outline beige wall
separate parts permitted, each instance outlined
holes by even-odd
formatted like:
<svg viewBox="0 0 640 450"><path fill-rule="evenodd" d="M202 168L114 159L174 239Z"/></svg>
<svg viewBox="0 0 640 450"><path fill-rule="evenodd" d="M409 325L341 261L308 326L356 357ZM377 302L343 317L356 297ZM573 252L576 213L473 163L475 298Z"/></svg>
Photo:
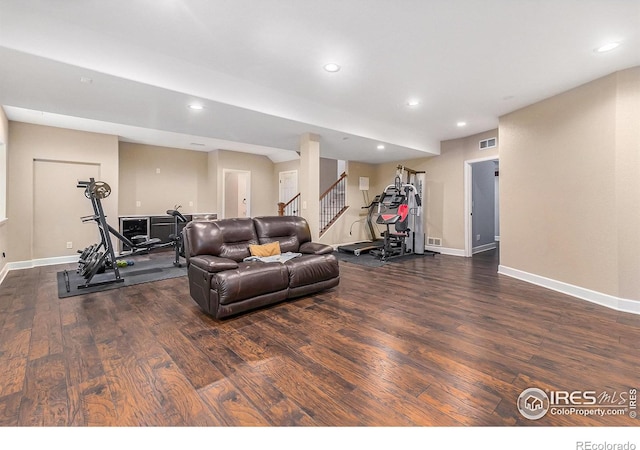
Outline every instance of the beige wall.
<svg viewBox="0 0 640 450"><path fill-rule="evenodd" d="M640 120L640 70L636 68L602 78L512 113L500 118L500 157L501 265L602 293L632 299L640 299L638 248L640 181L638 124Z"/></svg>
<svg viewBox="0 0 640 450"><path fill-rule="evenodd" d="M251 216L277 215L277 187L278 179L276 174L274 177L274 164L268 157L246 153L222 150L217 150L209 162L210 172L214 172L217 184L217 213L222 206L223 184L223 169L245 170L251 172Z"/></svg>
<svg viewBox="0 0 640 450"><path fill-rule="evenodd" d="M46 242L48 235L40 228L34 228L34 202L35 168L37 161L41 162L98 166L101 180L105 181L112 187L112 194L103 202L104 210L110 221L117 219L118 203L118 137L9 121L8 168L9 166L7 211L9 220L6 225L8 234L11 238L7 244L7 261L25 261L43 257L53 257L76 254L76 250L94 242L80 242L75 238L93 224L82 224L80 217L94 213L88 200L81 202L81 206L73 207L65 202L66 197L83 196L81 189L74 189L72 194L62 192L77 183L76 174L68 174L69 180L55 182L66 189L59 189L55 184L51 185L50 193L52 201L59 202L64 206L52 212L52 216L47 218L51 227L61 231L61 235L51 241L49 245L39 249L37 255L34 250L34 242ZM66 241L72 241L74 248L66 250Z"/></svg>
<svg viewBox="0 0 640 450"><path fill-rule="evenodd" d="M120 185L119 200L119 215L143 214L148 215L164 215L168 209L172 209L176 205L181 205L180 211L184 213L216 213L212 199L213 195L209 193L208 170L208 154L203 152L121 142L119 146L119 181ZM140 206L136 206L139 200Z"/></svg>
<svg viewBox="0 0 640 450"><path fill-rule="evenodd" d="M0 170L4 171L8 177L8 159L6 153L8 152L9 126L8 120L2 107L0 105L0 142L5 145L5 160L0 162ZM3 257L1 252L7 253L9 239L8 238L8 222L6 221L0 223L0 273L4 269L7 262L7 258ZM3 219L1 216L0 220Z"/></svg>
<svg viewBox="0 0 640 450"><path fill-rule="evenodd" d="M640 240L640 66L617 74L618 79L616 113L616 207L618 227L618 270L619 298L640 299Z"/></svg>
<svg viewBox="0 0 640 450"><path fill-rule="evenodd" d="M120 143L120 215L141 214L163 214L176 204L182 205L181 211L187 213L215 213L222 217L224 169L251 171L251 216L277 214L277 174L272 161L265 156L221 150L202 152L127 143ZM141 207L135 207L138 199L141 203Z"/></svg>
<svg viewBox="0 0 640 450"><path fill-rule="evenodd" d="M378 185L376 190L380 192L388 185L393 184L398 164L417 171L426 171L425 210L425 233L427 237L442 238L442 247L459 252L464 252L465 242L464 193L464 161L488 158L498 158L500 139L498 139L498 147L479 151L479 141L493 137L498 137L498 130L490 130L485 132L458 139L450 140L441 142L440 156L403 161L379 165L377 172Z"/></svg>
<svg viewBox="0 0 640 450"><path fill-rule="evenodd" d="M324 193L330 187L335 183L338 178L337 169L338 164L337 160L333 159L323 158L321 156L320 161L320 173L319 171L320 181L319 186L320 194Z"/></svg>

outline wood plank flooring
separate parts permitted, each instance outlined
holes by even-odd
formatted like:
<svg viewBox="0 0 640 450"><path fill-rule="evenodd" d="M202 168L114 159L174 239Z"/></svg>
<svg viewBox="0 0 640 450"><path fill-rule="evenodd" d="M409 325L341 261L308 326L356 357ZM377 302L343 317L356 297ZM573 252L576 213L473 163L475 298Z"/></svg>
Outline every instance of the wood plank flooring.
<svg viewBox="0 0 640 450"><path fill-rule="evenodd" d="M640 420L625 416L548 415L535 421L524 418L516 408L517 397L529 386L552 390L589 390L621 393L640 386L640 316L617 312L496 274L498 259L494 250L468 259L441 255L395 261L377 269L341 262L341 284L331 290L218 322L203 313L189 297L187 278L183 277L64 299L57 298L56 271L76 268L72 265L42 267L9 272L0 289L0 426L507 426L597 426L640 425Z"/></svg>

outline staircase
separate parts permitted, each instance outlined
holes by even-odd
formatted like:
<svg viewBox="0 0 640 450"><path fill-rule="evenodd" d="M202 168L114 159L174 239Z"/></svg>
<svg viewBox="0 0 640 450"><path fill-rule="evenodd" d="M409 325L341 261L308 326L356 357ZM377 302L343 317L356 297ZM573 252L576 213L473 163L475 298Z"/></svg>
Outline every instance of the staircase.
<svg viewBox="0 0 640 450"><path fill-rule="evenodd" d="M333 225L336 221L348 208L346 204L347 173L343 173L338 180L321 195L319 200L320 236ZM299 193L286 203L282 202L278 203L278 215L283 216L295 216L300 215L300 193Z"/></svg>
<svg viewBox="0 0 640 450"><path fill-rule="evenodd" d="M300 211L300 198L301 194L299 193L286 203L282 202L278 203L278 216L298 216Z"/></svg>
<svg viewBox="0 0 640 450"><path fill-rule="evenodd" d="M320 206L319 210L320 220L320 231L319 235L322 236L348 208L346 204L347 173L342 173L338 180L320 196Z"/></svg>

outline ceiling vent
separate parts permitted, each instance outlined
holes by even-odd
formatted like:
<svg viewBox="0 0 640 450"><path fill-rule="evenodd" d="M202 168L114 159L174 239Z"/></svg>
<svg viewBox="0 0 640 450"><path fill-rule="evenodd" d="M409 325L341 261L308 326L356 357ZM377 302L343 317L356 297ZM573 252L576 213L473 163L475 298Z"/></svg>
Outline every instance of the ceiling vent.
<svg viewBox="0 0 640 450"><path fill-rule="evenodd" d="M488 139L482 140L479 143L479 150L483 150L491 148L495 148L497 145L497 138L493 137Z"/></svg>

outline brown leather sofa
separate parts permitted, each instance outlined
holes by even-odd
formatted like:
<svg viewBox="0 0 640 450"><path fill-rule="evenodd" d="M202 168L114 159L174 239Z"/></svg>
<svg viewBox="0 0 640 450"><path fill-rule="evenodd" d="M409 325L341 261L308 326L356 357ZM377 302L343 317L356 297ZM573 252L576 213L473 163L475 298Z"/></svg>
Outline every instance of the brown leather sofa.
<svg viewBox="0 0 640 450"><path fill-rule="evenodd" d="M339 284L339 265L331 246L312 242L308 224L304 218L293 216L266 217L225 219L213 221L190 221L184 228L183 233L190 291L192 297L204 311L219 319L288 299L305 295L333 287ZM303 254L285 262L242 261L250 255L249 246L270 243L278 241L282 253L290 252Z"/></svg>

